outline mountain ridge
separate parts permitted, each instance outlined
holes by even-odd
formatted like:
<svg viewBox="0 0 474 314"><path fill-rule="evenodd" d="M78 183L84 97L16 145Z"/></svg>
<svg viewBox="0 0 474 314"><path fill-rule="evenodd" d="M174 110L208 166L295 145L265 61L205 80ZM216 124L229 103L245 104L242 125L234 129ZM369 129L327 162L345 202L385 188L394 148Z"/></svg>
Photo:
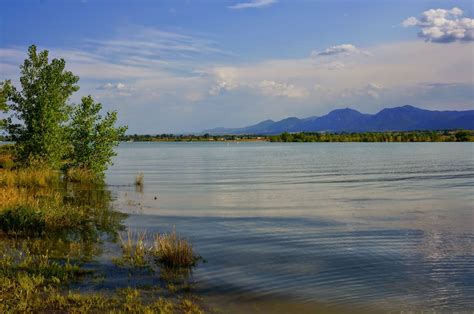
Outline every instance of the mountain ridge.
<svg viewBox="0 0 474 314"><path fill-rule="evenodd" d="M456 111L458 110L429 110L420 108L410 105L398 106L400 107L385 108L374 114L370 114L362 113L354 109L348 108L336 109L323 116L315 116L304 118L289 117L281 120L275 121L268 119L253 125L240 128L226 128L222 127L206 130L202 133L217 135L232 134L236 135L241 134L267 135L278 134L285 132L372 132L395 131L432 130L457 129L465 129L474 130L474 110Z"/></svg>

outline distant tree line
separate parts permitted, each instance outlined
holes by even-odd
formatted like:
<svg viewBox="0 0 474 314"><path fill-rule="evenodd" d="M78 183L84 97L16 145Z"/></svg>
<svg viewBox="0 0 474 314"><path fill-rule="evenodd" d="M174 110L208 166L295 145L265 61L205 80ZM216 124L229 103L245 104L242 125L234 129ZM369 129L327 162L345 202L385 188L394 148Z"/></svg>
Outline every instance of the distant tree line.
<svg viewBox="0 0 474 314"><path fill-rule="evenodd" d="M219 141L249 141L264 140L264 137L261 136L247 135L242 136L238 135L216 135L204 134L200 135L186 134L163 134L151 135L147 134L145 135L135 134L132 135L125 135L121 137L122 142L123 141L152 142L152 141L167 142L196 142Z"/></svg>
<svg viewBox="0 0 474 314"><path fill-rule="evenodd" d="M273 142L455 142L474 141L474 133L471 131L460 130L456 131L415 131L393 132L375 132L353 133L304 133L306 132L292 134L288 133L283 133L279 135L269 137L269 140Z"/></svg>
<svg viewBox="0 0 474 314"><path fill-rule="evenodd" d="M141 135L137 134L131 135L125 135L121 137L121 141L127 141L148 142L152 141L165 142L197 142L204 141L208 142L231 141L258 141L281 142L459 142L474 141L474 132L463 130L445 130L441 131L417 131L383 132L345 133L308 132L294 133L283 133L279 135L272 135L268 136L262 135L213 135L207 134L195 135L191 134L185 135L168 134L150 135Z"/></svg>

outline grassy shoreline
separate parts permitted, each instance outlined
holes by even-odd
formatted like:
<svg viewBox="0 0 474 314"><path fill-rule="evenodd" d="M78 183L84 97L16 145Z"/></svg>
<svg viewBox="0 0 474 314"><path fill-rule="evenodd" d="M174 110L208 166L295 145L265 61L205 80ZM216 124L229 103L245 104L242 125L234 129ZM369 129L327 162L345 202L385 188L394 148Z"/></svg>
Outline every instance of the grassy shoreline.
<svg viewBox="0 0 474 314"><path fill-rule="evenodd" d="M17 168L8 148L2 147L0 155L0 250L0 313L47 312L69 312L74 313L95 312L118 313L200 313L204 312L201 300L193 294L190 276L199 259L188 242L175 233L150 235L152 240L130 236L125 242L123 238L131 232L125 228L124 219L128 216L115 210L111 204L111 194L103 183L71 180L60 172L44 167ZM153 279L154 285L141 287L139 279L133 284L120 286L112 292L93 288L97 280L113 280L116 273L126 273L129 278L144 276ZM106 273L94 266L104 249L104 245L111 245L117 248L117 254L105 262L113 268Z"/></svg>

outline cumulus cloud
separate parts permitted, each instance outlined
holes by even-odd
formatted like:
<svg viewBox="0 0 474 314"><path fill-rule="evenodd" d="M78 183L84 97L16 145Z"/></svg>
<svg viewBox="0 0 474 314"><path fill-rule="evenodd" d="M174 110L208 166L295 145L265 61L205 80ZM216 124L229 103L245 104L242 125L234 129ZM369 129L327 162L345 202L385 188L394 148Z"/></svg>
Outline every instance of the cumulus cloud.
<svg viewBox="0 0 474 314"><path fill-rule="evenodd" d="M277 2L277 0L250 0L252 1L238 3L234 5L227 7L230 9L238 10L242 9L257 8L267 7Z"/></svg>
<svg viewBox="0 0 474 314"><path fill-rule="evenodd" d="M308 92L304 88L296 86L293 84L265 79L261 80L245 79L248 74L246 70L239 69L232 67L224 67L222 68L217 68L212 71L211 75L214 76L215 81L214 85L210 88L209 93L212 96L217 96L223 91L232 91L245 89L250 90L255 90L266 96L294 98L302 98L308 96Z"/></svg>
<svg viewBox="0 0 474 314"><path fill-rule="evenodd" d="M463 17L464 13L461 9L455 7L449 10L443 9L431 9L423 12L421 18L410 17L401 22L404 27L417 27L420 29L418 36L425 39L426 41L440 43L448 43L458 41L474 41L474 19Z"/></svg>
<svg viewBox="0 0 474 314"><path fill-rule="evenodd" d="M220 67L214 69L211 74L215 80L215 84L210 88L209 94L213 96L218 95L222 91L230 91L235 89L242 85L241 83L238 83L238 74L235 68L231 67Z"/></svg>
<svg viewBox="0 0 474 314"><path fill-rule="evenodd" d="M382 85L374 83L369 83L365 89L366 94L370 97L374 99L378 99L380 97L379 92L383 90L384 88Z"/></svg>
<svg viewBox="0 0 474 314"><path fill-rule="evenodd" d="M275 81L269 80L263 80L258 86L264 95L273 96L281 96L291 98L303 98L308 96L308 92L304 88L295 86L296 85L285 83L280 83Z"/></svg>

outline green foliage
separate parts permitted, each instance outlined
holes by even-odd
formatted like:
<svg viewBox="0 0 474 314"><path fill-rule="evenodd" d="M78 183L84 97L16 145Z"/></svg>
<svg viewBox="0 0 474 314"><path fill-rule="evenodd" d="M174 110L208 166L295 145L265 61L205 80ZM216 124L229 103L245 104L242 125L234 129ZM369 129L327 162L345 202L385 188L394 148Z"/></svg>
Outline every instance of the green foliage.
<svg viewBox="0 0 474 314"><path fill-rule="evenodd" d="M21 71L21 91L17 90L9 81L3 82L1 97L2 108L8 101L8 107L13 111L13 115L9 120L8 130L13 139L17 143L20 160L25 161L32 159L40 159L45 163L54 167L58 166L65 154L67 149L64 126L69 117L70 107L66 102L73 93L79 89L76 84L80 78L65 70L66 62L62 59L54 59L49 63L47 50L37 52L36 46L32 45L28 50L28 57L20 67ZM12 117L18 119L22 124L11 124Z"/></svg>
<svg viewBox="0 0 474 314"><path fill-rule="evenodd" d="M469 141L469 140L472 135L467 131L459 131L455 133L456 142L457 141L462 142Z"/></svg>
<svg viewBox="0 0 474 314"><path fill-rule="evenodd" d="M269 136L267 139L272 142L442 142L465 141L474 141L474 133L471 131L446 131L442 132L438 131L401 131L399 132L375 132L353 133L316 133L306 132L290 134L291 133L283 133L279 135Z"/></svg>
<svg viewBox="0 0 474 314"><path fill-rule="evenodd" d="M140 135L136 134L123 136L121 139L125 141L142 141L146 142L150 141L165 142L198 142L200 141L213 142L234 141L239 142L265 141L276 142L443 142L466 141L474 141L474 131L463 131L447 130L445 131L400 131L352 133L339 133L309 132L291 133L285 132L279 135L211 135L207 134L201 135L176 135L170 134L148 135Z"/></svg>
<svg viewBox="0 0 474 314"><path fill-rule="evenodd" d="M10 85L10 81L6 81L4 82L0 82L0 113L6 113L8 110L7 100L7 96L9 92ZM2 130L6 125L6 119L0 119L0 130Z"/></svg>
<svg viewBox="0 0 474 314"><path fill-rule="evenodd" d="M4 211L0 212L0 229L5 233L12 234L29 234L27 235L41 234L44 230L46 226L45 218L44 213L40 211L36 211L34 208L27 205L20 205L8 209Z"/></svg>
<svg viewBox="0 0 474 314"><path fill-rule="evenodd" d="M69 167L89 170L99 176L103 175L103 173L112 162L111 160L116 154L113 149L119 143L119 139L124 136L127 126L115 127L117 116L117 112L107 112L104 118L100 114L102 107L100 103L94 103L92 96L82 98L81 104L74 109L72 116L72 121L69 127L70 142L72 146L72 150Z"/></svg>

